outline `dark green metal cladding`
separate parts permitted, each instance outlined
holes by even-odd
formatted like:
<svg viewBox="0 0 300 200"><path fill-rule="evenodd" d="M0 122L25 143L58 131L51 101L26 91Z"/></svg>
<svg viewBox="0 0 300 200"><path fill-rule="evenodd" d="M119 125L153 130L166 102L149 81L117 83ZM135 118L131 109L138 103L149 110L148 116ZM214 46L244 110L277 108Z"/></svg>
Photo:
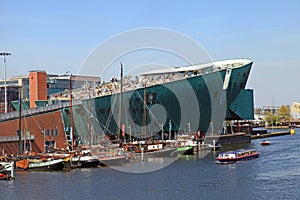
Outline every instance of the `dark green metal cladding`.
<svg viewBox="0 0 300 200"><path fill-rule="evenodd" d="M253 90L246 90L242 89L238 95L231 104L229 108L232 114L230 118L233 119L247 119L251 120L254 119L254 111L253 106L254 108L253 97Z"/></svg>
<svg viewBox="0 0 300 200"><path fill-rule="evenodd" d="M252 62L248 64L238 68L233 69L231 73L231 76L227 90L227 103L228 111L227 109L226 119L229 120L234 120L253 119L254 117L253 90L245 90L245 88L250 72L253 63Z"/></svg>
<svg viewBox="0 0 300 200"><path fill-rule="evenodd" d="M191 124L191 130L201 130L205 131L208 127L210 121L211 109L211 103L209 91L207 85L208 80L204 80L202 76L197 76L184 80L180 80L162 85L151 86L146 88L146 97L147 107L146 124L150 124L150 116L151 114L149 110L153 106L157 104L161 105L166 110L167 118L164 122L157 120L156 125L156 130L162 122L164 125L164 130L169 130L169 125L168 123L171 119L172 126L172 130L179 130L181 122L181 110L180 103L173 91L177 93L185 95L187 92L187 85L192 88L196 98L197 98L201 119L195 124ZM96 98L93 100L95 104L97 118L102 125L102 127L107 127L106 133L117 134L119 131L118 127L119 100L119 94L115 94ZM142 127L144 123L144 89L140 87L140 89L123 93L123 104L127 102L129 106L123 105L122 113L123 113L122 119L122 123L128 125L128 117L131 117L133 122ZM190 113L190 119L185 119L186 123L193 120L194 114L191 106L191 110L186 110L184 111ZM150 94L156 98L150 103L148 98ZM142 132L142 129L134 130L132 131L138 132ZM189 101L189 96L186 96L185 101ZM209 79L214 76L216 74L210 74ZM221 77L224 77L224 72L221 72ZM85 100L84 104L86 108L87 103ZM160 115L155 117L159 119Z"/></svg>
<svg viewBox="0 0 300 200"><path fill-rule="evenodd" d="M169 130L169 119L172 123L172 131L181 131L185 128L181 125L192 121L196 115L194 107L186 107L184 111L189 113L189 117L182 119L182 113L181 106L182 102L177 98L179 94L184 96L185 101L189 102L191 97L187 88L191 88L196 96L198 104L196 105L200 114L199 120L195 123L191 124L191 130L194 131L200 130L205 132L208 130L212 115L216 109L212 109L212 105L217 105L222 92L225 94L227 103L224 105L226 112L224 119L253 119L253 91L244 89L250 72L252 63L250 63L244 66L233 68L227 89L223 91L223 84L226 73L225 69L218 71L209 73L159 85L156 85L131 91L123 92L122 101L122 123L127 127L134 123L139 127L131 131L134 133L144 132L141 127L145 124L150 124L153 119L151 109L158 105L164 108L166 112L166 119L162 121L161 116L155 116L155 120L152 124L155 130L160 130L160 126L163 122L164 132ZM98 125L98 130L94 131L99 134L119 134L120 93L100 97L92 98L89 105L89 100L83 100L83 114L88 116L87 111L89 107L92 115L96 118ZM144 119L144 90L146 90L146 102L147 106L146 113L146 123ZM75 123L81 123L84 128L89 121L83 120Z"/></svg>

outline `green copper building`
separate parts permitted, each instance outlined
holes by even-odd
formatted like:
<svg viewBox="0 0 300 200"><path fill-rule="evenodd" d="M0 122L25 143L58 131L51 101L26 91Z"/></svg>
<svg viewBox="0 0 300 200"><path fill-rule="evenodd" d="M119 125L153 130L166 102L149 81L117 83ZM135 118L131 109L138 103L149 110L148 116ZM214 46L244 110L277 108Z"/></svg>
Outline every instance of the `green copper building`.
<svg viewBox="0 0 300 200"><path fill-rule="evenodd" d="M99 135L104 133L122 137L122 133L127 136L144 137L148 137L163 132L167 133L190 132L200 131L205 133L210 132L221 132L225 120L245 120L254 118L253 95L253 90L245 88L253 62L248 59L234 59L181 67L176 67L160 69L143 73L137 77L124 77L121 84L120 80L116 80L99 88L97 94L83 100L81 105L74 106L73 111L76 133L80 136L89 135L88 133Z"/></svg>

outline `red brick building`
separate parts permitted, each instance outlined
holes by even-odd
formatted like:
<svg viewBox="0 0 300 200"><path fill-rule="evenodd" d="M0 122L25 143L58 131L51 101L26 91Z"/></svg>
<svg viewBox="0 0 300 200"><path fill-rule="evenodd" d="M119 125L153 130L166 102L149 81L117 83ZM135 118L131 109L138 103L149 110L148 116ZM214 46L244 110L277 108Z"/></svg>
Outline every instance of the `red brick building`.
<svg viewBox="0 0 300 200"><path fill-rule="evenodd" d="M30 108L34 108L36 107L36 103L34 103L38 100L47 100L47 75L45 71L31 71L29 74L29 86L30 90L29 94L30 98Z"/></svg>
<svg viewBox="0 0 300 200"><path fill-rule="evenodd" d="M43 152L47 148L53 147L54 148L67 148L67 141L64 129L63 119L62 118L61 111L57 110L58 111L47 112L42 114L34 115L22 118L21 122L22 138L22 149L27 150L25 149L31 150L37 152ZM0 141L0 149L1 153L14 154L18 154L19 150L18 145L19 138L17 134L19 127L19 119L15 118L17 119L12 120L2 121L0 123L0 134L1 132Z"/></svg>

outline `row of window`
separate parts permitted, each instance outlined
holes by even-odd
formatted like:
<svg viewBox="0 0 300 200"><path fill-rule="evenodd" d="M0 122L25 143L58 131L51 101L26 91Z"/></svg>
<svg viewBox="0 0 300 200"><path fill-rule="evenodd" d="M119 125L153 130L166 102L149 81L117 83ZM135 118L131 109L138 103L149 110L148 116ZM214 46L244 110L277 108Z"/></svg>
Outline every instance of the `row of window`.
<svg viewBox="0 0 300 200"><path fill-rule="evenodd" d="M45 129L44 132L45 136L58 136L58 129Z"/></svg>

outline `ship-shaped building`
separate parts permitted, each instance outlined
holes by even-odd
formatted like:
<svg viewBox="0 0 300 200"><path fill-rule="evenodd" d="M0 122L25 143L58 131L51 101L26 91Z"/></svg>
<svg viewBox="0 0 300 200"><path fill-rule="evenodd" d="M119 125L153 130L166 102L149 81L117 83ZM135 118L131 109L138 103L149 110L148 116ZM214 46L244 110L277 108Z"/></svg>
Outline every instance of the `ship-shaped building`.
<svg viewBox="0 0 300 200"><path fill-rule="evenodd" d="M181 67L171 67L145 72L137 76L125 75L118 79L114 78L109 82L87 82L80 87L72 90L72 81L69 90L56 94L46 95L42 100L37 98L32 103L35 107L28 108L19 112L20 102L14 104L17 111L0 115L0 148L8 152L14 152L18 150L11 146L21 141L23 149L29 147L36 151L44 151L49 144L58 148L65 148L71 140L77 143L97 143L98 136L105 135L121 139L135 138L134 139L154 137L160 138L162 132L169 138L175 138L177 134L189 132L201 132L205 134L224 134L223 123L227 120L234 120L253 119L254 114L253 101L253 90L245 88L253 62L248 59L233 59ZM37 74L36 80L45 75ZM17 134L19 129L21 130L21 138Z"/></svg>

